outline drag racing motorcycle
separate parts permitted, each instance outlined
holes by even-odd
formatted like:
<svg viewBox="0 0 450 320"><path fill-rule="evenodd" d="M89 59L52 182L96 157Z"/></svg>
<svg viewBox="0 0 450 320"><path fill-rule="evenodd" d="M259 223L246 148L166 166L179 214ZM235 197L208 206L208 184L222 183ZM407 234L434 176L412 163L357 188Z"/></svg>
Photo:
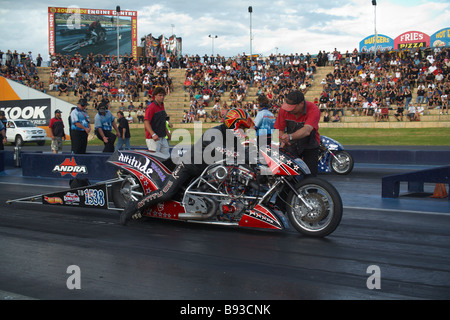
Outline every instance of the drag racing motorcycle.
<svg viewBox="0 0 450 320"><path fill-rule="evenodd" d="M84 47L99 44L105 42L107 38L106 35L106 29L102 27L97 31L99 32L92 31L88 33L85 37L76 41L75 42L68 45L62 49L63 51L68 52L72 52Z"/></svg>
<svg viewBox="0 0 450 320"><path fill-rule="evenodd" d="M324 173L333 172L340 175L346 175L350 173L353 169L354 165L354 160L352 156L349 152L345 151L342 145L337 141L333 139L326 136L321 136L320 138L321 142L319 150L319 160L318 171Z"/></svg>
<svg viewBox="0 0 450 320"><path fill-rule="evenodd" d="M304 235L315 237L324 237L332 233L340 223L343 212L342 200L334 186L323 179L305 176L311 172L302 160L294 158L282 150L268 147L258 148L259 156L254 164L229 164L226 159L208 166L199 176L194 178L181 189L177 196L170 200L156 205L142 212L142 216L147 217L229 226L275 230L294 229ZM54 193L13 200L7 203L19 201L61 206L74 206L105 209L122 210L130 200L137 201L145 195L164 186L164 181L171 175L170 166L153 157L146 151L134 150L130 151L116 151L107 161L118 168L117 178L92 185L84 186Z"/></svg>
<svg viewBox="0 0 450 320"><path fill-rule="evenodd" d="M318 178L304 177L310 171L301 159L295 159L282 151L268 147L259 149L261 162L249 165L226 164L225 160L210 165L198 176L185 186L176 198L168 202L161 203L143 213L143 216L158 218L234 226L272 229L279 230L293 227L299 232L308 236L323 237L332 233L339 225L342 215L342 203L339 193L329 182ZM145 152L132 151L122 152L118 151L107 161L120 168L119 173L122 181L113 187L113 198L116 206L123 208L129 200L137 200L146 194L161 187L164 181L171 172L165 165Z"/></svg>

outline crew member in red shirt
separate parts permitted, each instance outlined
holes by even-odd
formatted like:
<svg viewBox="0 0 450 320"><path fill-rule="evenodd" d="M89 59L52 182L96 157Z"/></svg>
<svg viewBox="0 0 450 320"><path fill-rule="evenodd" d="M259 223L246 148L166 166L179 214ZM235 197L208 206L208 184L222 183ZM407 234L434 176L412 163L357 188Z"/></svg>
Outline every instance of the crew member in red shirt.
<svg viewBox="0 0 450 320"><path fill-rule="evenodd" d="M319 127L320 113L318 106L311 102L306 101L304 95L301 91L293 91L286 95L285 101L280 110L274 128L279 130L280 134L280 147L284 149L296 157L300 158L306 163L310 170L312 176L317 176L318 170L318 160L320 141Z"/></svg>
<svg viewBox="0 0 450 320"><path fill-rule="evenodd" d="M63 144L62 140L64 139L65 141L65 136L63 120L62 121L61 114L62 112L58 109L56 110L55 111L55 117L51 119L49 124L50 132L50 137L52 140L51 145L51 149L54 154L56 154L63 149Z"/></svg>
<svg viewBox="0 0 450 320"><path fill-rule="evenodd" d="M147 107L145 112L144 123L146 138L146 144L150 152L155 156L164 159L170 158L169 143L165 136L168 136L170 140L170 134L167 130L166 125L166 121L167 115L164 106L164 100L166 93L164 87L156 87L153 92L154 101Z"/></svg>

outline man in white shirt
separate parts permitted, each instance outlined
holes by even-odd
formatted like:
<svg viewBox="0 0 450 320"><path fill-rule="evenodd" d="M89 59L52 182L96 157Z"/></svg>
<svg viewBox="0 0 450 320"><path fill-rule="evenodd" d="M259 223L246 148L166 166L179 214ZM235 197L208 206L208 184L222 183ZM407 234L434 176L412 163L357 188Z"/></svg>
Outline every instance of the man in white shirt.
<svg viewBox="0 0 450 320"><path fill-rule="evenodd" d="M411 121L415 120L416 108L415 106L411 105L410 105L408 109L408 112L407 116L410 121Z"/></svg>
<svg viewBox="0 0 450 320"><path fill-rule="evenodd" d="M197 111L197 118L198 116L197 120L200 121L201 118L204 118L205 122L207 122L207 119L206 112L203 107L204 106L200 106L198 110Z"/></svg>

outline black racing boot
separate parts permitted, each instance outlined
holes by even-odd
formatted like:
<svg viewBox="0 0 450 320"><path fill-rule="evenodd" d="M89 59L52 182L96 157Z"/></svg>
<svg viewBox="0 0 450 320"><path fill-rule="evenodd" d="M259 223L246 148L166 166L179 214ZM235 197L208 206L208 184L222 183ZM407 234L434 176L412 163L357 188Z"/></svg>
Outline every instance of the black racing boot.
<svg viewBox="0 0 450 320"><path fill-rule="evenodd" d="M126 225L126 224L134 215L139 214L139 212L137 206L137 202L135 201L129 201L126 206L124 210L122 212L120 216L120 222L122 225Z"/></svg>

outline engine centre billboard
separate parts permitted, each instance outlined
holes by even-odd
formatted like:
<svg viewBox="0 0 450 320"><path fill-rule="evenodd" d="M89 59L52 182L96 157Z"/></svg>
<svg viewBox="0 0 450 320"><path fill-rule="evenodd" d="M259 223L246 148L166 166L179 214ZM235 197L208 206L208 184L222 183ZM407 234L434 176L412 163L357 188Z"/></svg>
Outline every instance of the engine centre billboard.
<svg viewBox="0 0 450 320"><path fill-rule="evenodd" d="M53 55L57 53L67 55L73 55L78 54L85 56L91 53L95 54L101 54L113 56L117 56L117 29L119 29L119 54L122 56L126 54L137 59L137 11L133 11L121 10L118 18L116 10L102 9L87 9L75 7L48 7L49 33L49 53Z"/></svg>

